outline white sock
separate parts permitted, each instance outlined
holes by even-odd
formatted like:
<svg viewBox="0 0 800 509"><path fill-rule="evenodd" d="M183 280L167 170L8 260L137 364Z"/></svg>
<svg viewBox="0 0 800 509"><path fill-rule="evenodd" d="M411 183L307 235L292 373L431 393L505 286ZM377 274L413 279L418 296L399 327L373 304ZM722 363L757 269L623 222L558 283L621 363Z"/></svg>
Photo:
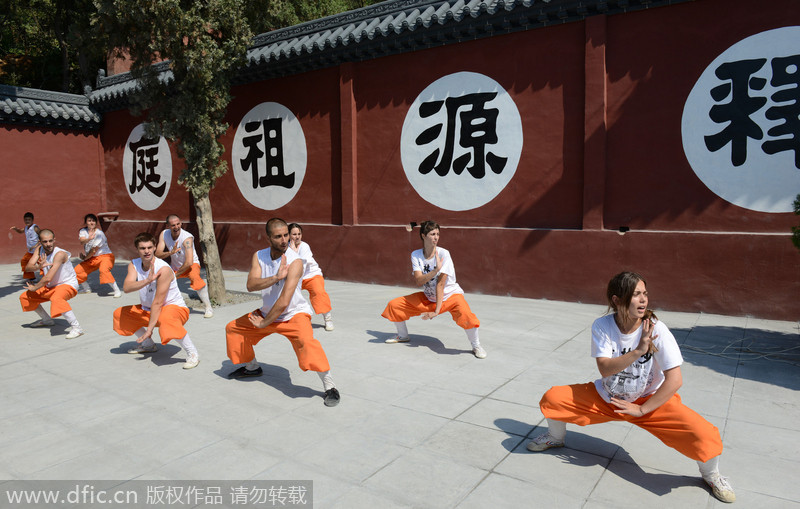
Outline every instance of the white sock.
<svg viewBox="0 0 800 509"><path fill-rule="evenodd" d="M77 319L74 314L74 313L71 309L70 311L64 312L62 315L69 323L73 328L73 330L77 330L76 329L80 330L81 328Z"/></svg>
<svg viewBox="0 0 800 509"><path fill-rule="evenodd" d="M189 357L197 356L198 354L196 348L190 338L188 332L183 338L175 340L186 352Z"/></svg>
<svg viewBox="0 0 800 509"><path fill-rule="evenodd" d="M198 296L204 305L206 310L208 310L212 308L209 298L208 289L208 283L204 287L197 291Z"/></svg>
<svg viewBox="0 0 800 509"><path fill-rule="evenodd" d="M109 283L115 294L120 292L120 290L116 282Z"/></svg>
<svg viewBox="0 0 800 509"><path fill-rule="evenodd" d="M146 339L141 343L141 346L145 348L149 348L155 345L154 340L153 342L152 337L150 337ZM135 332L135 335L138 337L136 338L140 338L146 333L146 329L144 326Z"/></svg>
<svg viewBox="0 0 800 509"><path fill-rule="evenodd" d="M51 321L52 321L52 319L46 311L40 305L34 310L41 319L46 322Z"/></svg>
<svg viewBox="0 0 800 509"><path fill-rule="evenodd" d="M479 347L480 343L478 331L477 327L469 329L465 329L466 334L473 348L473 349Z"/></svg>
<svg viewBox="0 0 800 509"><path fill-rule="evenodd" d="M712 458L705 462L697 461L698 466L703 479L709 479L714 473L719 474L719 460L720 456L719 455Z"/></svg>
<svg viewBox="0 0 800 509"><path fill-rule="evenodd" d="M566 422L547 419L548 427L548 431L551 436L552 437L557 440L562 441L564 440L566 433Z"/></svg>
<svg viewBox="0 0 800 509"><path fill-rule="evenodd" d="M407 327L407 326L405 321L400 322L394 322L395 326L396 327L398 336L401 337L405 338L409 336L409 335Z"/></svg>
<svg viewBox="0 0 800 509"><path fill-rule="evenodd" d="M325 321L331 321L332 319L330 310L329 312L323 314L323 317Z"/></svg>
<svg viewBox="0 0 800 509"><path fill-rule="evenodd" d="M336 387L335 386L329 371L323 372L318 372L318 374L323 383L324 390L326 391Z"/></svg>
<svg viewBox="0 0 800 509"><path fill-rule="evenodd" d="M259 365L255 357L250 362L245 363L245 368L250 371L251 371L255 370L259 368Z"/></svg>

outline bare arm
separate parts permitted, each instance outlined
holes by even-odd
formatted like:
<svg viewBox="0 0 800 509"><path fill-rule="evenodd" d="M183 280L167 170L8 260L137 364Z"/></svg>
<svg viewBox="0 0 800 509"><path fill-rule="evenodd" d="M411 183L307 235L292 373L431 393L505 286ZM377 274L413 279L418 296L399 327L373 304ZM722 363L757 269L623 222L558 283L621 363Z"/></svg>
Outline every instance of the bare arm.
<svg viewBox="0 0 800 509"><path fill-rule="evenodd" d="M610 376L620 372L632 364L642 356L648 353L652 341L658 337L658 335L652 336L654 325L648 320L643 320L642 333L640 341L636 348L621 356L612 358L606 357L600 357L596 358L597 367L602 377Z"/></svg>
<svg viewBox="0 0 800 509"><path fill-rule="evenodd" d="M418 270L413 272L413 276L416 286L422 286L436 277L441 269L443 265L443 259L440 255L438 249L436 249L434 255L435 253L436 264L435 269L425 274Z"/></svg>
<svg viewBox="0 0 800 509"><path fill-rule="evenodd" d="M303 264L302 260L296 259L288 266L285 284L278 299L269 311L266 316L260 319L252 314L250 316L251 322L257 327L262 328L272 323L283 313L290 302L296 287L303 273ZM285 254L282 260L282 265L285 265Z"/></svg>
<svg viewBox="0 0 800 509"><path fill-rule="evenodd" d="M37 271L41 269L46 259L41 256L40 246L42 245L38 242L34 246L32 255L27 264L24 270L28 272L33 272Z"/></svg>
<svg viewBox="0 0 800 509"><path fill-rule="evenodd" d="M177 270L175 272L176 275L181 275L190 269L193 263L193 238L188 238L183 242L182 246L185 256L184 262L182 266Z"/></svg>
<svg viewBox="0 0 800 509"><path fill-rule="evenodd" d="M132 262L128 266L128 271L123 284L123 290L125 293L129 293L137 291L143 288L158 278L161 274L161 272L154 272L152 266L147 278L141 281L137 281L137 272Z"/></svg>
<svg viewBox="0 0 800 509"><path fill-rule="evenodd" d="M54 258L51 268L43 278L35 285L27 283L28 290L35 291L46 285L52 280L53 276L64 263L70 263L66 252L59 252ZM44 266L41 255L37 263L33 264L32 272ZM31 265L30 260L27 267L26 265L26 271ZM31 260L33 260L37 257L32 257Z"/></svg>
<svg viewBox="0 0 800 509"><path fill-rule="evenodd" d="M158 238L158 243L156 247L155 256L161 259L165 259L169 257L172 253L166 250L164 235L170 231L168 229L164 229L159 233ZM174 247L178 248L177 243Z"/></svg>
<svg viewBox="0 0 800 509"><path fill-rule="evenodd" d="M436 307L434 312L426 312L421 315L422 319L432 319L440 314L443 301L444 290L446 283L448 277L447 274L440 274L436 286Z"/></svg>
<svg viewBox="0 0 800 509"><path fill-rule="evenodd" d="M149 322L145 334L136 340L139 343L152 336L152 333L158 322L161 310L165 301L169 288L171 282L175 276L170 267L162 267L154 277L157 281L156 292L151 306Z"/></svg>
<svg viewBox="0 0 800 509"><path fill-rule="evenodd" d="M668 401L678 390L682 385L682 374L679 366L664 371L665 380L659 388L644 404L640 405L615 398L611 398L611 403L618 408L617 413L632 415L636 417L640 417L654 411Z"/></svg>
<svg viewBox="0 0 800 509"><path fill-rule="evenodd" d="M10 229L20 234L24 233L24 229L14 226L10 227Z"/></svg>
<svg viewBox="0 0 800 509"><path fill-rule="evenodd" d="M262 271L258 259L258 254L255 252L252 258L251 267L248 277L246 287L249 292L259 291L270 287L287 277L288 273L288 268L286 265L286 256L282 255L280 264L277 273L273 276L265 278L261 277Z"/></svg>

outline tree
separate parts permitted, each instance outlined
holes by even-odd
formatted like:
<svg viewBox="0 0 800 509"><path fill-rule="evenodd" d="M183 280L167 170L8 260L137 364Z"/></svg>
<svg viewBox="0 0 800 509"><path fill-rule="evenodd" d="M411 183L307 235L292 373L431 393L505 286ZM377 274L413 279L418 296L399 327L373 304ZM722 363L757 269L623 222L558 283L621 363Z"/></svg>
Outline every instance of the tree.
<svg viewBox="0 0 800 509"><path fill-rule="evenodd" d="M22 7L17 0L0 0L0 83L83 94L86 86L92 85L97 69L104 65L106 42L90 29L90 20L96 10L91 0L30 0Z"/></svg>
<svg viewBox="0 0 800 509"><path fill-rule="evenodd" d="M221 158L225 148L217 139L227 131L229 125L223 121L230 99L230 81L236 69L243 65L248 44L253 37L243 13L243 0L94 0L98 10L96 26L108 36L113 47L124 48L132 60L131 73L139 82L131 97L133 114L147 113L147 136L162 135L174 144L186 165L178 181L192 193L196 210L199 234L207 269L210 298L218 304L225 301L225 286L213 225L213 219L209 193L217 178L227 171L227 163ZM165 61L161 66L150 65L159 61Z"/></svg>

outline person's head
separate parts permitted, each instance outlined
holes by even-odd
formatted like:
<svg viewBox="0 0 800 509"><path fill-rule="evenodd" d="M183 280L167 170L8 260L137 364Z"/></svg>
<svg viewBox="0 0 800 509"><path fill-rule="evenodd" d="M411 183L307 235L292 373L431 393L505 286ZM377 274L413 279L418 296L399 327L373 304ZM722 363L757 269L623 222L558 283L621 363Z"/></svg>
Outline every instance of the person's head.
<svg viewBox="0 0 800 509"><path fill-rule="evenodd" d="M41 229L39 232L39 239L41 244L47 255L51 254L55 247L55 239L54 232L49 229Z"/></svg>
<svg viewBox="0 0 800 509"><path fill-rule="evenodd" d="M135 237L134 244L141 258L147 260L152 259L155 249L156 241L153 235L148 232L142 232Z"/></svg>
<svg viewBox="0 0 800 509"><path fill-rule="evenodd" d="M428 220L420 223L420 236L424 244L429 241L435 247L438 243L440 228L439 224L432 220Z"/></svg>
<svg viewBox="0 0 800 509"><path fill-rule="evenodd" d="M647 310L648 300L648 295L646 287L646 282L642 276L633 272L626 271L618 274L612 278L607 287L607 298L609 310L614 310L623 321L637 320L642 318Z"/></svg>
<svg viewBox="0 0 800 509"><path fill-rule="evenodd" d="M287 223L283 220L279 218L272 218L266 222L266 231L272 249L281 253L285 252L288 247L289 235L289 231Z"/></svg>
<svg viewBox="0 0 800 509"><path fill-rule="evenodd" d="M290 223L288 226L290 236L290 240L296 245L294 246L298 246L302 240L302 234L303 230L301 225L297 223Z"/></svg>
<svg viewBox="0 0 800 509"><path fill-rule="evenodd" d="M179 216L172 214L168 216L165 221L167 226L173 234L173 237L177 237L180 233L182 227L182 223Z"/></svg>
<svg viewBox="0 0 800 509"><path fill-rule="evenodd" d="M86 214L84 218L84 223L87 228L93 229L97 227L99 223L98 217L94 214L89 213L91 214Z"/></svg>
<svg viewBox="0 0 800 509"><path fill-rule="evenodd" d="M26 226L28 226L32 225L34 221L34 217L33 213L29 212L26 212L23 217L24 222Z"/></svg>

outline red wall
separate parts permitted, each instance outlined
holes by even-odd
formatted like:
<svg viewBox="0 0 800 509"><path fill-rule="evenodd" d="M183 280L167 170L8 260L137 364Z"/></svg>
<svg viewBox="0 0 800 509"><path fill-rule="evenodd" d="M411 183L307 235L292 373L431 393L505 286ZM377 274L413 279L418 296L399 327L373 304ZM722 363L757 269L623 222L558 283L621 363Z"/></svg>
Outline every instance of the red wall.
<svg viewBox="0 0 800 509"><path fill-rule="evenodd" d="M794 320L800 315L800 280L795 271L800 255L790 242L789 230L799 219L791 213L771 214L744 209L719 198L701 182L687 162L680 137L683 105L697 78L715 57L740 39L768 29L800 24L800 11L792 0L776 0L755 10L747 0L702 0L567 24L353 63L237 87L226 119L232 127L223 139L228 165L235 129L244 114L259 103L270 101L284 105L296 115L306 136L308 164L302 187L292 201L277 210L263 211L244 200L230 171L219 179L211 197L223 265L246 270L252 251L265 247L264 221L274 215L305 224L305 234L327 278L411 286L409 252L419 247L418 232L407 233L403 225L431 218L443 224L442 244L453 252L460 282L466 291L603 304L605 284L616 271L635 270L647 277L653 305L659 308ZM493 201L469 211L446 211L423 200L409 184L400 161L400 136L405 115L418 94L436 79L462 70L484 74L504 86L520 110L524 140L519 166L511 182ZM173 153L173 182L166 202L155 211L140 211L128 197L122 177L122 156L125 140L138 121L124 111L105 114L102 141L108 210L120 210L120 219L107 229L113 247L124 256L134 255L130 240L139 230L161 231L165 215L177 212L192 229L193 209L189 195L176 181L183 164ZM631 229L624 236L616 230L623 225Z"/></svg>
<svg viewBox="0 0 800 509"><path fill-rule="evenodd" d="M101 212L104 207L105 191L102 168L101 149L97 134L12 126L0 126L0 152L3 156L2 169L2 188L0 192L0 215L7 234L0 245L0 263L17 263L27 249L24 236L7 230L12 226L24 227L23 214L29 211L35 215L35 223L41 228L49 228L55 232L57 245L76 254L79 250L78 231L83 225L84 214Z"/></svg>

